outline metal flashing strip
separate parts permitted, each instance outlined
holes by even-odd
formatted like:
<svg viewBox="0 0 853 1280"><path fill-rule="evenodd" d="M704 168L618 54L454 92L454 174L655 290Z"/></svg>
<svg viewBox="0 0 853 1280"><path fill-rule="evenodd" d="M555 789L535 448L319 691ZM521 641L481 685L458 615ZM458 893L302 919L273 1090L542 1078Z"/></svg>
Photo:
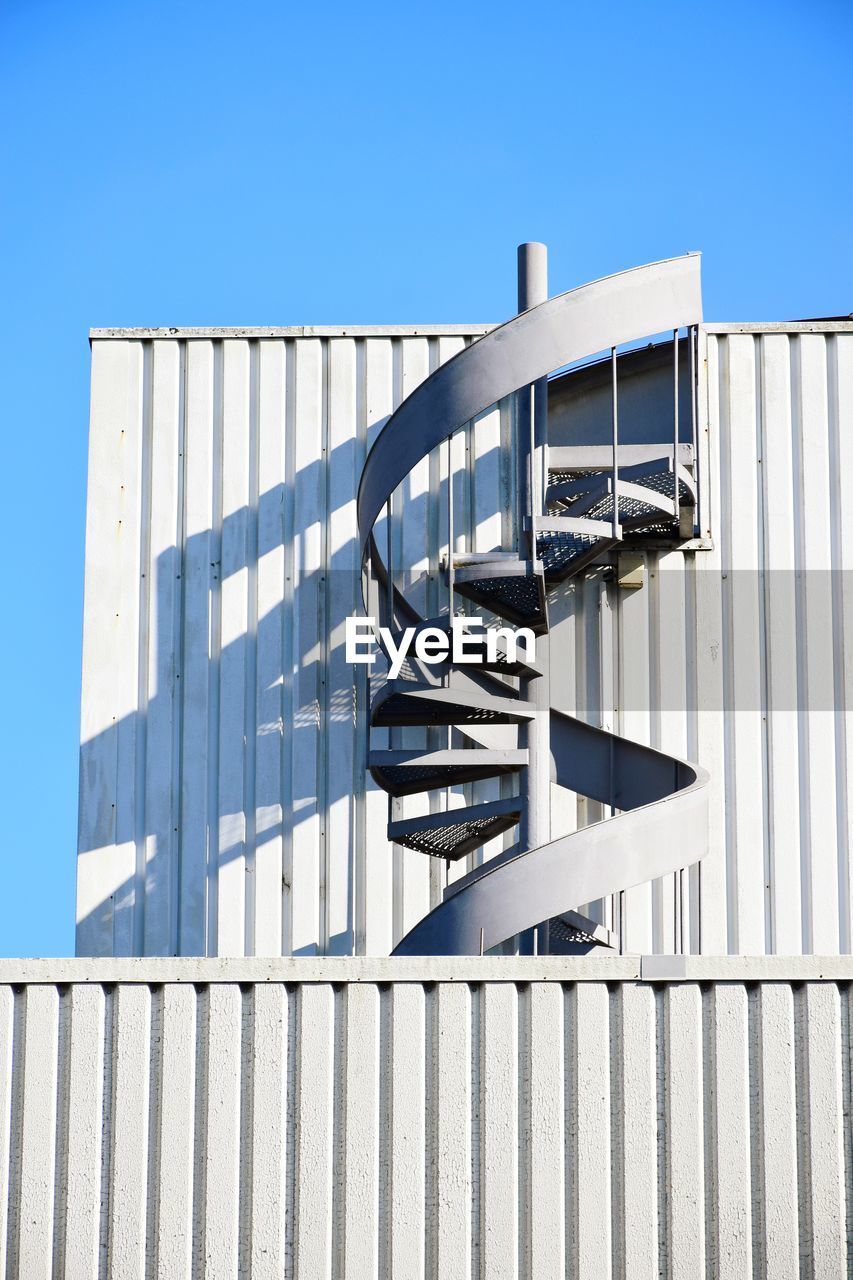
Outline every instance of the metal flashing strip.
<svg viewBox="0 0 853 1280"><path fill-rule="evenodd" d="M782 322L704 322L698 327L707 334L734 334L837 333L853 332L853 316L847 318Z"/></svg>
<svg viewBox="0 0 853 1280"><path fill-rule="evenodd" d="M357 957L278 957L214 958L196 957L0 959L0 985L63 985L75 983L160 985L168 983L214 984L219 983L354 984L434 983L633 982L778 982L853 981L853 956L680 956L668 955L620 956L591 954L587 956Z"/></svg>
<svg viewBox="0 0 853 1280"><path fill-rule="evenodd" d="M94 327L89 330L90 341L99 340L201 339L314 338L346 337L353 338L376 337L386 338L392 337L479 336L498 326L490 324L449 324L397 325L382 325L206 326L148 327Z"/></svg>

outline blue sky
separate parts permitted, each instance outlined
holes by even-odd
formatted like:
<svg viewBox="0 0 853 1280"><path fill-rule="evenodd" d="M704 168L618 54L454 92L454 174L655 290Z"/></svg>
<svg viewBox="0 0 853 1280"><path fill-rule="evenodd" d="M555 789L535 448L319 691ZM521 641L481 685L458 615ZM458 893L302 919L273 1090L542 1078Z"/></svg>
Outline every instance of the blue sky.
<svg viewBox="0 0 853 1280"><path fill-rule="evenodd" d="M719 320L776 320L853 313L853 75L853 8L844 0L685 4L479 3L255 4L2 1L0 7L2 310L2 524L6 606L0 630L3 682L0 709L0 955L72 955L90 326L499 321L514 311L516 243L539 238L550 245L552 292L648 260L702 249L706 317Z"/></svg>

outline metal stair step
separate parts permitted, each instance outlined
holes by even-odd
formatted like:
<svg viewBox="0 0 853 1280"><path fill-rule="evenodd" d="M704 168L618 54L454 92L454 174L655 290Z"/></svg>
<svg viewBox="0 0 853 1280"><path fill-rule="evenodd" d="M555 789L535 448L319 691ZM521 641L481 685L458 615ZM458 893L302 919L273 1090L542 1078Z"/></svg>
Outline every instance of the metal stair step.
<svg viewBox="0 0 853 1280"><path fill-rule="evenodd" d="M404 796L480 780L513 774L518 772L528 764L528 752L523 749L509 749L499 750L462 748L437 751L427 751L415 749L375 750L369 753L368 766L375 783L392 796Z"/></svg>
<svg viewBox="0 0 853 1280"><path fill-rule="evenodd" d="M537 636L548 630L547 605L544 580L540 568L534 561L491 556L486 560L475 561L468 557L454 556L454 591L516 625L530 627Z"/></svg>
<svg viewBox="0 0 853 1280"><path fill-rule="evenodd" d="M593 536L571 532L570 530L556 532L547 530L536 535L537 555L542 563L546 584L555 584L577 574L590 563L616 545L618 539L613 537L609 526L605 526L609 531L608 536Z"/></svg>
<svg viewBox="0 0 853 1280"><path fill-rule="evenodd" d="M531 678L541 677L543 673L541 666L536 662L527 660L520 655L525 651L521 645L514 659L510 661L508 655L506 641L501 635L496 638L496 656L494 661L487 660L485 631L498 629L485 627L482 642L475 630L466 637L466 651L477 656L478 660L470 665L470 670L481 670L509 676ZM413 645L421 631L436 629L451 637L451 619L445 614L434 618L425 620L414 627ZM449 662L434 663L433 670L441 671L453 663ZM403 634L402 629L392 633L395 643L399 642Z"/></svg>
<svg viewBox="0 0 853 1280"><path fill-rule="evenodd" d="M549 477L551 481L548 486L545 499L546 505L559 502L570 502L579 496L587 494L601 485L603 477L612 478L612 471L596 471L575 475L563 473L549 464ZM672 466L671 456L632 465L619 465L618 470L619 481L640 482L650 477L671 474Z"/></svg>
<svg viewBox="0 0 853 1280"><path fill-rule="evenodd" d="M437 812L411 819L400 820L388 824L388 839L411 849L454 862L518 823L524 804L520 796L481 804Z"/></svg>
<svg viewBox="0 0 853 1280"><path fill-rule="evenodd" d="M381 727L456 725L480 723L505 724L525 723L534 717L535 709L528 703L513 696L504 697L482 692L441 686L424 685L403 681L392 681L384 685L375 698L371 710L371 725Z"/></svg>

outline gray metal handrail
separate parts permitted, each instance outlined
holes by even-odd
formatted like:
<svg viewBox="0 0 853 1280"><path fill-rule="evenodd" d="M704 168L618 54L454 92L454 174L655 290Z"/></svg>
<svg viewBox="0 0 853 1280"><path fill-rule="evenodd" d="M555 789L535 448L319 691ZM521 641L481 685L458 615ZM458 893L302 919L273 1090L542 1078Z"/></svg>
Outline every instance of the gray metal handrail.
<svg viewBox="0 0 853 1280"><path fill-rule="evenodd" d="M622 812L564 837L488 862L411 930L395 949L395 954L477 954L560 913L699 861L708 851L708 775L698 766L592 727L552 707L550 712L552 771L557 782ZM613 527L609 545L620 538L616 346L665 330L673 331L675 408L673 465L676 518L679 492L678 385L678 329L687 327L693 366L693 327L702 319L698 255L688 255L614 275L540 303L492 331L435 371L390 416L367 457L359 486L357 513L367 611L378 603L387 623L417 624L424 620L393 582L373 535L373 526L403 478L438 445L496 402L560 368L608 348L613 364ZM513 725L483 725L463 722L457 730L475 746L502 751L518 744L518 729ZM456 668L450 677L455 688L469 692L458 704L470 707L475 687L477 706L508 689L497 677ZM420 685L410 703L453 702L447 683L440 685ZM453 587L452 504L450 508L449 581ZM551 517L539 524L559 527L559 518ZM535 523L531 531L532 555L536 554ZM691 406L692 425L695 439L695 407Z"/></svg>

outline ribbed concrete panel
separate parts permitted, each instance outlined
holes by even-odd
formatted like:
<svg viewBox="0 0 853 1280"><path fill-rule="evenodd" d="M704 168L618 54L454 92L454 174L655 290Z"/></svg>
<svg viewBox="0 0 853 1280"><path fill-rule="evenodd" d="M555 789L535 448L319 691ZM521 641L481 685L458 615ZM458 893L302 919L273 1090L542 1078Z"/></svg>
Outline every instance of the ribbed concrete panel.
<svg viewBox="0 0 853 1280"><path fill-rule="evenodd" d="M743 961L677 981L648 982L624 977L632 962L546 962L485 959L447 965L422 963L358 970L358 961L320 962L299 982L299 961L258 982L238 962L211 967L184 960L181 981L161 981L164 972L148 961L125 982L105 966L88 968L84 981L23 981L0 987L0 1264L6 1277L183 1276L333 1278L409 1277L651 1277L843 1277L849 1265L847 1224L853 1205L848 1117L851 1079L849 973L831 978L832 962L769 970L760 981Z"/></svg>
<svg viewBox="0 0 853 1280"><path fill-rule="evenodd" d="M394 406L437 366L484 330L203 330L94 335L86 580L77 943L80 954L384 954L442 894L442 865L384 839L389 805L366 777L367 679L343 661L343 619L359 608L354 503L364 453ZM699 866L590 907L634 952L827 953L851 951L851 768L847 721L853 605L853 532L842 482L853 466L853 325L836 322L782 326L706 326L699 332L698 451L704 550L645 549L646 579L642 590L624 591L601 571L555 598L552 684L565 710L706 766L712 777L711 855ZM512 415L506 404L459 434L411 475L395 496L391 520L391 561L420 575L413 594L422 611L438 610L451 475L458 551L512 545ZM601 817L598 805L553 790L554 834ZM483 781L431 803L458 805L497 798L501 784ZM375 745L405 747L413 730L374 730ZM392 803L394 817L422 813L430 801L417 797ZM500 839L451 870L454 877L501 846Z"/></svg>

